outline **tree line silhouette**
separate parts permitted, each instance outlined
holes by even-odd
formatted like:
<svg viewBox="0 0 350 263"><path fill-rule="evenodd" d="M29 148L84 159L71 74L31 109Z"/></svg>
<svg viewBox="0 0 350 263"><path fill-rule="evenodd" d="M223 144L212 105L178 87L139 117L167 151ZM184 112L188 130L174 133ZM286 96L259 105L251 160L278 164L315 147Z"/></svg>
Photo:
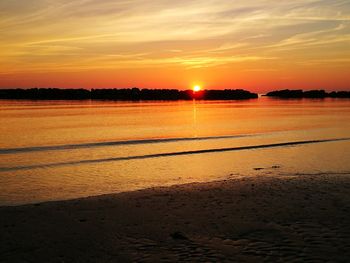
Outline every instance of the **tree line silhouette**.
<svg viewBox="0 0 350 263"><path fill-rule="evenodd" d="M295 90L283 89L285 90L280 90L268 92L265 96L271 97L286 98L350 98L350 91L333 91L328 93L324 90L313 90L307 91L299 90Z"/></svg>
<svg viewBox="0 0 350 263"><path fill-rule="evenodd" d="M137 88L121 89L94 89L90 90L84 89L69 89L47 88L33 88L31 89L0 89L0 99L11 99L44 100L114 100L129 101L152 100L190 100L194 99L201 100L236 100L253 99L258 98L258 94L241 89L209 90L203 90L196 92L189 90L163 89L141 89ZM323 90L312 90L308 91L298 90L292 90L286 89L269 92L263 96L285 98L350 98L350 91L337 91L327 92Z"/></svg>
<svg viewBox="0 0 350 263"><path fill-rule="evenodd" d="M35 88L31 89L0 89L0 99L18 99L41 100L117 100L128 101L151 100L190 100L194 99L203 100L237 100L258 98L258 95L242 89L210 90L204 90L196 92L190 90L162 89L141 89L137 88L123 89L94 89L90 90L82 89L68 89L46 88Z"/></svg>

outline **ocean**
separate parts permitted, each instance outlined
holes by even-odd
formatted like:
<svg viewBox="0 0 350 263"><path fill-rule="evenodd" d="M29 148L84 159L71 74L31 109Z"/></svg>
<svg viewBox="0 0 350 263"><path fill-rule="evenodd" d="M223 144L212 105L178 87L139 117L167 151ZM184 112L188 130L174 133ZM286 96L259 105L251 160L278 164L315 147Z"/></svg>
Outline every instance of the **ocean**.
<svg viewBox="0 0 350 263"><path fill-rule="evenodd" d="M350 99L315 99L285 100L263 97L259 99L239 101L200 101L144 102L78 101L16 101L0 100L0 206L15 205L68 199L189 183L231 179L252 176L303 176L303 174L340 173L350 173Z"/></svg>

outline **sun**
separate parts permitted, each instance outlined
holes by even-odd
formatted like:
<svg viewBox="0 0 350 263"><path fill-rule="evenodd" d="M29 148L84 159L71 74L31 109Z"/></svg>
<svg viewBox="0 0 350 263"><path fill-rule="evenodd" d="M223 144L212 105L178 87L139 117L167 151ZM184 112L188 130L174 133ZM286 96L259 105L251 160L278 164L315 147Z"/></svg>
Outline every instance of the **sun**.
<svg viewBox="0 0 350 263"><path fill-rule="evenodd" d="M193 91L196 92L200 91L201 90L201 86L197 85L196 84L193 88Z"/></svg>

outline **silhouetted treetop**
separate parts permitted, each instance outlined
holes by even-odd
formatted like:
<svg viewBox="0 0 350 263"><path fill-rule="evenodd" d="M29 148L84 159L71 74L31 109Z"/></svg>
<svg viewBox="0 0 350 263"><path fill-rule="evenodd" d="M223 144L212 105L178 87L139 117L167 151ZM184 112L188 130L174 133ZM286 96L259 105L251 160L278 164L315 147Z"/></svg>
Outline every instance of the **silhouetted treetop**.
<svg viewBox="0 0 350 263"><path fill-rule="evenodd" d="M0 99L19 99L42 100L88 100L117 100L128 101L151 100L190 100L194 99L203 100L236 100L257 98L259 95L241 89L209 90L204 90L197 92L190 90L181 91L174 89L140 89L136 88L126 89L94 89L90 90L80 89L54 89L50 88L44 89L33 88L35 89L6 89L0 90Z"/></svg>
<svg viewBox="0 0 350 263"><path fill-rule="evenodd" d="M334 91L329 93L323 90L311 90L307 91L299 90L292 90L286 89L284 90L280 90L268 92L265 96L283 98L325 98L329 97L334 98L350 98L350 91L337 91L339 92Z"/></svg>

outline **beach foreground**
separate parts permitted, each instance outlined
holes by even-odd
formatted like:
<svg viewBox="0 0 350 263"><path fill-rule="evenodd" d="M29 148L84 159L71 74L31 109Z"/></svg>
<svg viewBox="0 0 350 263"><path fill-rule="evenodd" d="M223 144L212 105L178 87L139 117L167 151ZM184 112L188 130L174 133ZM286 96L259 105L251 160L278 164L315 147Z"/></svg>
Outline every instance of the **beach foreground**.
<svg viewBox="0 0 350 263"><path fill-rule="evenodd" d="M344 262L350 260L350 173L332 174L331 173L249 177L206 183L198 183L162 188L155 188L132 192L74 200L13 207L0 207L0 262L127 262L131 261L160 262L186 261L207 262L225 261L250 262L287 262Z"/></svg>

